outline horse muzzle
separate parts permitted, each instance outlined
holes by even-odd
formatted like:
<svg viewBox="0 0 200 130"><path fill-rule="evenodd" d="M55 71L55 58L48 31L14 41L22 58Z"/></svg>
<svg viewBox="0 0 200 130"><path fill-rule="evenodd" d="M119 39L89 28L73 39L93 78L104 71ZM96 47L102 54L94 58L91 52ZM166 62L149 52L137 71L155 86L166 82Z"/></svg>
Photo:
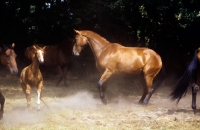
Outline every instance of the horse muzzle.
<svg viewBox="0 0 200 130"><path fill-rule="evenodd" d="M75 56L79 56L80 55L78 51L73 51L73 53Z"/></svg>
<svg viewBox="0 0 200 130"><path fill-rule="evenodd" d="M11 74L15 74L14 75L18 74L18 69L10 69Z"/></svg>

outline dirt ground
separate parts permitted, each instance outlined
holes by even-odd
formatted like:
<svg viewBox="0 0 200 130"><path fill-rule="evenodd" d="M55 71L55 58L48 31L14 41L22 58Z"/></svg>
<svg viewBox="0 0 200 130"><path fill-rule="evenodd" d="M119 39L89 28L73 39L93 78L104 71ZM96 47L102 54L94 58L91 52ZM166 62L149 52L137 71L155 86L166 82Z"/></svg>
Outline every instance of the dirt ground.
<svg viewBox="0 0 200 130"><path fill-rule="evenodd" d="M25 96L19 83L19 76L11 76L7 70L0 65L0 88L6 99L4 117L0 122L0 130L80 130L189 130L196 130L200 128L200 116L194 115L191 106L191 93L189 88L187 95L182 99L178 105L174 102L171 101L169 95L172 89L171 85L172 81L170 81L173 76L169 76L153 95L148 106L139 105L138 102L142 94L142 89L136 77L127 77L113 76L108 81L108 88L106 94L108 101L109 101L107 105L103 105L100 101L98 91L96 87L97 82L99 79L99 74L94 66L94 64L85 62L80 64L75 62L73 68L68 73L68 87L63 86L63 82L57 87L54 85L58 77L53 68L41 68L44 77L43 98L50 108L46 107L41 101L41 110L37 112L36 95L36 88L31 89L31 103L32 109L27 111L27 107ZM200 109L200 97L198 93L197 106ZM22 69L23 65L18 67Z"/></svg>

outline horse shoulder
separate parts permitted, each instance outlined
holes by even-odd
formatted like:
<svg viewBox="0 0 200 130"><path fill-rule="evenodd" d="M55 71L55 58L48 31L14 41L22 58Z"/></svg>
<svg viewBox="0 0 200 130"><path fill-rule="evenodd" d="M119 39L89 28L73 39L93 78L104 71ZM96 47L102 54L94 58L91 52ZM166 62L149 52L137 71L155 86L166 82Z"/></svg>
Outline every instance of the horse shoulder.
<svg viewBox="0 0 200 130"><path fill-rule="evenodd" d="M20 80L22 82L25 84L29 82L30 81L32 76L28 65L27 67L26 67L21 71Z"/></svg>

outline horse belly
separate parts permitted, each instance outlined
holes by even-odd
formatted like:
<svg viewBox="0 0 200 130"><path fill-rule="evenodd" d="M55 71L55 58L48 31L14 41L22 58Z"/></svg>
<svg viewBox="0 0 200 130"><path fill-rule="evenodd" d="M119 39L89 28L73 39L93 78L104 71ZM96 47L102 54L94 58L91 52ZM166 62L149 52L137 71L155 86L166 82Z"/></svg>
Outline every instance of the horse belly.
<svg viewBox="0 0 200 130"><path fill-rule="evenodd" d="M142 67L138 66L126 66L122 65L124 66L118 67L118 69L116 69L116 73L118 74L129 75L136 75L140 74L143 70Z"/></svg>

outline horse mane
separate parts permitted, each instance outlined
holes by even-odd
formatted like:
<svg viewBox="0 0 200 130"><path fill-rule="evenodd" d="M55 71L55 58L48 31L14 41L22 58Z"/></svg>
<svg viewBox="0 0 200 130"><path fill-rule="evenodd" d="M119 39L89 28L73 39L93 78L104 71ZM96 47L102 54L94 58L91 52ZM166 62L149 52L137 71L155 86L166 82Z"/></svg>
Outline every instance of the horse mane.
<svg viewBox="0 0 200 130"><path fill-rule="evenodd" d="M81 35L87 36L93 39L95 38L95 40L97 40L101 43L110 43L110 42L98 34L92 31L86 30L82 30L81 33Z"/></svg>
<svg viewBox="0 0 200 130"><path fill-rule="evenodd" d="M195 50L193 58L188 67L181 78L179 80L175 86L175 87L174 91L170 94L172 100L177 100L177 104L179 103L180 99L186 95L188 86L190 85L190 82L193 77L194 73L196 70L198 62L197 53L198 50Z"/></svg>

